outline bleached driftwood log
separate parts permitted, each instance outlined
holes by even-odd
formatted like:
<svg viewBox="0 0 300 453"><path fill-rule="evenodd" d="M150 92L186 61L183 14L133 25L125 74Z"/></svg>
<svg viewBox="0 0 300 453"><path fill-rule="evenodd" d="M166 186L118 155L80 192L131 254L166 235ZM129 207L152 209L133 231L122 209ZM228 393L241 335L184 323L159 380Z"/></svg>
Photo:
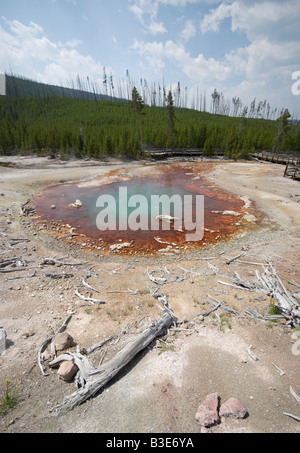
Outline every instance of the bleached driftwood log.
<svg viewBox="0 0 300 453"><path fill-rule="evenodd" d="M241 257L245 256L245 253L244 252L232 258L227 260L226 263L228 265L232 262L236 260Z"/></svg>
<svg viewBox="0 0 300 453"><path fill-rule="evenodd" d="M79 288L76 288L75 293L79 298L85 301L87 301L93 305L94 304L105 304L106 302L104 300L96 299L90 297L86 297L81 294L78 289Z"/></svg>
<svg viewBox="0 0 300 453"><path fill-rule="evenodd" d="M51 409L51 411L60 412L66 410L70 410L79 405L94 395L123 368L141 351L145 348L157 337L161 336L176 320L173 312L169 304L167 296L156 295L155 297L164 305L163 309L164 313L162 317L155 323L150 326L122 349L114 358L96 368L87 358L78 352L74 353L69 352L61 355L51 362L49 366L56 366L59 362L67 360L74 362L78 367L80 376L79 381L82 386L72 394L65 397L63 403Z"/></svg>

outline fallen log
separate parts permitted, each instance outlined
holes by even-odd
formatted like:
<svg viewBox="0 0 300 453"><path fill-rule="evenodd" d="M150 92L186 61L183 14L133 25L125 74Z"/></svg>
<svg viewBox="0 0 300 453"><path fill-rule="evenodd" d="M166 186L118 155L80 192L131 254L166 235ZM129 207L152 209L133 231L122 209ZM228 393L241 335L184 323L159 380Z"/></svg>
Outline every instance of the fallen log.
<svg viewBox="0 0 300 453"><path fill-rule="evenodd" d="M84 286L89 289L95 292L99 293L99 291L91 286L91 285L88 284L86 280L91 277L93 276L97 276L97 274L91 272L91 268L90 270L89 268L88 273L84 278L83 276L82 282L83 286Z"/></svg>
<svg viewBox="0 0 300 453"><path fill-rule="evenodd" d="M276 364L272 362L272 364L279 372L281 376L285 375L285 372L279 368Z"/></svg>
<svg viewBox="0 0 300 453"><path fill-rule="evenodd" d="M247 351L248 353L254 361L258 361L258 357L253 353L252 349L252 345L251 344L248 348L247 346Z"/></svg>
<svg viewBox="0 0 300 453"><path fill-rule="evenodd" d="M297 416L290 413L284 412L282 413L287 416L292 418L297 421L300 422L300 417Z"/></svg>
<svg viewBox="0 0 300 453"><path fill-rule="evenodd" d="M245 253L244 252L232 258L227 260L226 263L228 265L239 258L245 256Z"/></svg>
<svg viewBox="0 0 300 453"><path fill-rule="evenodd" d="M46 265L50 265L67 266L80 266L86 264L82 262L75 263L65 262L62 260L65 258L57 258L45 257L47 258L43 258L40 264L40 266Z"/></svg>
<svg viewBox="0 0 300 453"><path fill-rule="evenodd" d="M136 356L139 352L146 348L154 339L162 335L176 320L173 312L168 303L167 296L157 296L158 300L167 302L164 305L164 315L155 323L154 323L121 350L114 358L96 368L86 357L84 357L79 353L67 353L57 357L54 361L50 362L49 366L56 366L60 361L69 360L73 362L78 366L81 378L79 381L83 384L80 388L70 395L65 397L62 404L54 407L49 411L58 413L64 411L71 410L93 396Z"/></svg>
<svg viewBox="0 0 300 453"><path fill-rule="evenodd" d="M89 297L85 297L81 294L77 288L76 287L75 293L79 298L92 304L103 304L107 303L103 300L96 299Z"/></svg>
<svg viewBox="0 0 300 453"><path fill-rule="evenodd" d="M7 281L16 280L16 279L31 278L36 276L36 271L35 271L31 274L20 276L10 277L6 278Z"/></svg>
<svg viewBox="0 0 300 453"><path fill-rule="evenodd" d="M294 397L299 404L300 404L300 398L296 393L292 387L290 385L290 392Z"/></svg>
<svg viewBox="0 0 300 453"><path fill-rule="evenodd" d="M46 273L45 276L46 277L54 279L63 279L70 278L74 277L74 274L70 273L62 273L56 274Z"/></svg>

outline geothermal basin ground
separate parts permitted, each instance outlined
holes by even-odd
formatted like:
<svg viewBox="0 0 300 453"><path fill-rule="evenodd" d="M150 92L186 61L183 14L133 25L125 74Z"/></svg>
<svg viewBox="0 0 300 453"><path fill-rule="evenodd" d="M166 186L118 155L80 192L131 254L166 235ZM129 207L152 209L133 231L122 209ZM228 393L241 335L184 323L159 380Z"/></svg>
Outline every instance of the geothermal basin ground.
<svg viewBox="0 0 300 453"><path fill-rule="evenodd" d="M219 274L231 276L236 272L246 281L254 281L263 264L271 261L290 292L297 293L300 282L300 228L300 183L283 177L284 169L281 165L261 162L247 162L184 160L175 159L161 162L87 161L55 161L42 158L16 157L2 157L0 171L1 216L0 221L1 261L18 258L16 262L25 263L24 269L9 273L1 273L0 302L0 324L7 332L6 351L0 358L0 393L5 394L5 380L10 380L11 391L16 392L17 405L0 418L0 432L13 433L200 433L204 431L194 418L198 407L208 394L218 392L222 402L233 396L247 407L249 415L244 420L227 419L209 429L214 433L230 432L299 433L299 422L284 413L300 416L299 404L291 393L290 388L300 395L298 336L281 322L265 323L248 317L244 311L249 307L263 315L268 313L272 302L268 296L223 285ZM36 222L33 217L20 215L20 207L49 187L116 175L147 174L171 165L194 169L201 167L206 184L216 193L231 194L233 200L242 200L238 211L249 216L247 222L241 224L238 217L230 219L232 224L240 223L228 236L209 241L203 247L171 248L166 244L158 244L162 252L150 253L123 253L125 249L110 249L70 236L68 227L54 224L49 229L47 222ZM42 375L38 362L38 351L46 339L72 314L66 330L82 350L111 336L113 340L92 357L95 365L110 359L133 338L162 316L151 293L155 287L149 276L171 282L160 289L165 293L178 320L184 320L181 330L171 332L165 337L154 342L137 356L98 393L83 404L64 414L56 415L50 410L76 389L74 382L67 383L58 377L56 369L47 368L47 375ZM219 310L203 317L212 307L211 300L217 300L236 313L228 315ZM78 293L84 296L104 300L104 304L96 305L78 297ZM198 317L197 330L188 329L188 322ZM259 360L254 361L248 352L249 345ZM83 280L98 292L92 292L82 285ZM226 265L228 260L238 255L242 256ZM64 273L67 278L53 278Z"/></svg>

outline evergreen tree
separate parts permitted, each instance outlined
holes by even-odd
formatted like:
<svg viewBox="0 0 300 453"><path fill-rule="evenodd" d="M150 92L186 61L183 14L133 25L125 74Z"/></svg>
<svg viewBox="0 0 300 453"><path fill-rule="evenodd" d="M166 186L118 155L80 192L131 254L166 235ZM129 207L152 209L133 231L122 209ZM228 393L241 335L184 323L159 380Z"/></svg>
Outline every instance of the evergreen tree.
<svg viewBox="0 0 300 453"><path fill-rule="evenodd" d="M138 91L136 87L134 86L132 90L131 106L133 111L136 116L139 127L140 139L141 148L143 151L143 144L142 123L142 118L144 107L144 102Z"/></svg>
<svg viewBox="0 0 300 453"><path fill-rule="evenodd" d="M168 124L169 136L169 140L170 146L172 149L174 145L175 131L175 113L174 102L171 90L170 89L166 100L167 104Z"/></svg>

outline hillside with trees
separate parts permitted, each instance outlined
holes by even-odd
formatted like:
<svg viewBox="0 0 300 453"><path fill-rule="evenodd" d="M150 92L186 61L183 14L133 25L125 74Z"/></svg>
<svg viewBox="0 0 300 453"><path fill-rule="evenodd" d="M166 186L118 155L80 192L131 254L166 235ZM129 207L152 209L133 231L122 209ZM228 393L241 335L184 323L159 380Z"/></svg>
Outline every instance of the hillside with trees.
<svg viewBox="0 0 300 453"><path fill-rule="evenodd" d="M105 75L106 92L101 94L95 90L86 91L80 85L69 92L61 87L48 88L36 82L26 83L25 79L12 83L15 87L19 82L19 88L0 98L0 154L10 154L15 153L44 155L59 154L61 158L102 158L106 156L125 156L131 158L138 158L150 148L201 148L204 155L212 155L218 150L222 150L231 158L247 158L254 150L300 151L300 127L298 123L289 121L290 114L285 108L280 112L272 111L266 101L257 103L253 100L249 109L242 104L239 98L232 99L231 107L225 101L223 96L215 90L211 95L211 113L205 110L205 99L200 97L194 100L194 105L201 101L201 108L186 108L185 94L181 91L179 82L174 91L142 84L138 87L128 84L126 97L115 98L114 82ZM126 94L118 90L120 95Z"/></svg>

